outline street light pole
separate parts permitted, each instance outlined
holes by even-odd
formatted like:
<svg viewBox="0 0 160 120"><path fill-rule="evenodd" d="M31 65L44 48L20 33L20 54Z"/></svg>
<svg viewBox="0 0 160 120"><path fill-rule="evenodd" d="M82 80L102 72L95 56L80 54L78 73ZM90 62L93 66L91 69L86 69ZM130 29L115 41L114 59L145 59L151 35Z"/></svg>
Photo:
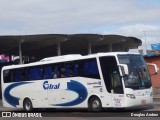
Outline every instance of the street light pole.
<svg viewBox="0 0 160 120"><path fill-rule="evenodd" d="M143 31L145 39L145 47L146 53L147 55L147 51L146 38L146 33L147 32Z"/></svg>

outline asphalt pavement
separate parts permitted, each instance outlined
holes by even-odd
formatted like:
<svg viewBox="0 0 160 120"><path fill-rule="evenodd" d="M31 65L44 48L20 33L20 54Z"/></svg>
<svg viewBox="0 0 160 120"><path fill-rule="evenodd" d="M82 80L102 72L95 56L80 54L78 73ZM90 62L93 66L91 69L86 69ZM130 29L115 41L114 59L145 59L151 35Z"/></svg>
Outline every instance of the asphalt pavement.
<svg viewBox="0 0 160 120"><path fill-rule="evenodd" d="M35 119L33 120L37 119L40 120L45 118L45 119L49 120L54 118L57 120L61 119L62 120L70 120L74 119L78 120L81 119L86 120L95 119L102 120L106 120L106 116L108 120L109 119L113 119L126 120L131 119L133 120L138 118L138 119L142 118L146 120L151 120L153 116L145 116L144 118L143 113L144 115L151 114L158 114L159 117L154 117L154 120L159 120L160 116L160 99L154 99L153 105L140 107L136 107L128 109L117 109L119 110L112 109L108 109L105 111L98 113L89 112L85 109L38 109L32 112L33 113L39 113L44 118L37 117L39 118L33 118L31 117L29 118L30 120ZM24 114L23 110L22 109L6 108L2 107L2 102L0 99L0 111L7 112L11 112L13 116L13 112L14 114L14 119L13 117L10 119L14 120L19 119L29 119L27 118L15 117L16 113L19 113ZM2 118L0 118L0 120L4 120L9 119L11 118L6 117ZM29 114L31 113L26 113Z"/></svg>

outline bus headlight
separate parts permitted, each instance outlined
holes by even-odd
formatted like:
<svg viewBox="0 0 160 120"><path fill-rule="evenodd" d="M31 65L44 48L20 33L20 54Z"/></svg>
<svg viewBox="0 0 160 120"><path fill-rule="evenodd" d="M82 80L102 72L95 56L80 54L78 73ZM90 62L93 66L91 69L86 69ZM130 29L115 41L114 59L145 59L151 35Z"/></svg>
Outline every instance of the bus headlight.
<svg viewBox="0 0 160 120"><path fill-rule="evenodd" d="M134 94L126 94L127 97L134 99L136 98Z"/></svg>

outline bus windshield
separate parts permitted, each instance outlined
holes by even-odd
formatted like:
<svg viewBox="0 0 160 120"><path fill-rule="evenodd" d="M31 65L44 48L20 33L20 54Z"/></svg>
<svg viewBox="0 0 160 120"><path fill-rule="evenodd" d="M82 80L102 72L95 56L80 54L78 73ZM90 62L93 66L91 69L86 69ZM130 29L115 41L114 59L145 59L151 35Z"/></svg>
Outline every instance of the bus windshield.
<svg viewBox="0 0 160 120"><path fill-rule="evenodd" d="M150 88L151 86L151 80L149 74L148 69L144 60L142 56L140 55L135 55L131 54L133 55L118 55L119 62L120 64L124 64L128 65L129 73L129 75L125 77L124 78L125 87L127 88L138 89Z"/></svg>

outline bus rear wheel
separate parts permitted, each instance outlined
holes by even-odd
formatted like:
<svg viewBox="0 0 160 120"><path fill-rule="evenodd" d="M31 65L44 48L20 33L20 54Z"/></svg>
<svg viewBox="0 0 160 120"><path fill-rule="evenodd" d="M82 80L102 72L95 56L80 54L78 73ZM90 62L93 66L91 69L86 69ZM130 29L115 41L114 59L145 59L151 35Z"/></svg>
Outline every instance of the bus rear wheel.
<svg viewBox="0 0 160 120"><path fill-rule="evenodd" d="M88 107L89 107L89 111L95 112L99 112L103 110L101 102L99 98L97 97L93 97L89 100Z"/></svg>
<svg viewBox="0 0 160 120"><path fill-rule="evenodd" d="M32 103L31 100L27 98L27 99L24 100L23 105L23 109L26 111L32 111L33 109Z"/></svg>

